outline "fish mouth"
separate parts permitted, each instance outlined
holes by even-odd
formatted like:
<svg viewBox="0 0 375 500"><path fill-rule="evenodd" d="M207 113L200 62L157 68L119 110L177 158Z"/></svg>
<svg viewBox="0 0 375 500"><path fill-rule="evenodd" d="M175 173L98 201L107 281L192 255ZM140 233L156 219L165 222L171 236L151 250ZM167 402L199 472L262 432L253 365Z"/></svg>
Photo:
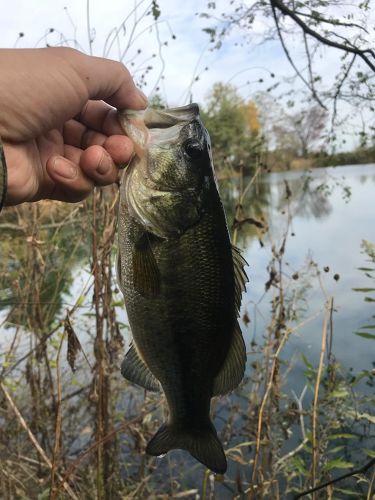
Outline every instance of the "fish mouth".
<svg viewBox="0 0 375 500"><path fill-rule="evenodd" d="M119 112L120 117L124 117L125 119L130 120L133 118L141 119L146 127L149 129L164 129L190 122L198 118L200 112L198 103L191 103L191 104L181 107L161 109L147 108L141 111L129 110L124 110Z"/></svg>

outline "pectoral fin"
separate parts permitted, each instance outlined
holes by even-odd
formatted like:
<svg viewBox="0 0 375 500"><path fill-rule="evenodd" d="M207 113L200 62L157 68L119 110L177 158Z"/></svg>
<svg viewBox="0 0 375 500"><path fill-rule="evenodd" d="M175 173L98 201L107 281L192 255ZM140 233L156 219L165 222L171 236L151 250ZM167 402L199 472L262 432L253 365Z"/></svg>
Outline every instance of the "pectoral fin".
<svg viewBox="0 0 375 500"><path fill-rule="evenodd" d="M134 246L133 255L133 277L135 289L143 296L147 298L154 298L158 293L160 289L160 274L152 248L148 234L146 232L136 243Z"/></svg>
<svg viewBox="0 0 375 500"><path fill-rule="evenodd" d="M150 391L159 392L161 389L160 383L148 368L138 353L134 345L133 344L126 354L121 366L121 373L123 377L132 382Z"/></svg>
<svg viewBox="0 0 375 500"><path fill-rule="evenodd" d="M236 388L242 380L245 371L246 359L246 349L239 324L236 322L235 328L231 345L223 365L220 371L214 380L213 391L213 396L224 395Z"/></svg>

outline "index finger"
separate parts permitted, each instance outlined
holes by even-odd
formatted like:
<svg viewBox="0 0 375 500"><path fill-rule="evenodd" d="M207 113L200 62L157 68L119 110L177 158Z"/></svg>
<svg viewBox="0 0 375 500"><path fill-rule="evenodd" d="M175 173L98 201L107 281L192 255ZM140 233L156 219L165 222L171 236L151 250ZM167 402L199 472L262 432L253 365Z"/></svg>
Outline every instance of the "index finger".
<svg viewBox="0 0 375 500"><path fill-rule="evenodd" d="M84 107L81 112L75 119L89 128L95 130L108 136L115 135L123 135L124 131L119 124L117 117L117 110L102 101L97 101L89 100Z"/></svg>
<svg viewBox="0 0 375 500"><path fill-rule="evenodd" d="M117 108L124 109L144 109L147 105L147 98L140 89L137 88L128 70L122 63L112 60L88 55L73 49L60 48L60 54L65 60L71 64L85 86L88 92L88 99L102 100Z"/></svg>

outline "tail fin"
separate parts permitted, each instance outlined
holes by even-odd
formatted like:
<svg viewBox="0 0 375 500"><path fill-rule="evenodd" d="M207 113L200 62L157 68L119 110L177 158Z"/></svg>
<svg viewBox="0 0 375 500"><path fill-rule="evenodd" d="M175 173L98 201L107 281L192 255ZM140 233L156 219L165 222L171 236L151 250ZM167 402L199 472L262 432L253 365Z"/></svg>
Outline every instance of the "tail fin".
<svg viewBox="0 0 375 500"><path fill-rule="evenodd" d="M227 463L223 448L213 425L210 422L210 426L201 430L178 429L172 425L163 425L154 436L149 443L146 449L147 453L154 456L164 455L169 451L173 449L182 449L186 450L195 458L215 473L224 474L227 468Z"/></svg>

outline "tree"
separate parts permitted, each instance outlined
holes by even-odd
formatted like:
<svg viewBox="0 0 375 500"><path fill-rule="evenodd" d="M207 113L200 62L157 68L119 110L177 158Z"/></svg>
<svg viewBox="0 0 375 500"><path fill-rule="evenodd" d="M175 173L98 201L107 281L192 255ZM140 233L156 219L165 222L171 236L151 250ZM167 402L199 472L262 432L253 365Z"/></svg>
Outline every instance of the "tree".
<svg viewBox="0 0 375 500"><path fill-rule="evenodd" d="M300 145L299 150L299 154L304 157L307 156L322 137L322 133L325 127L327 118L327 111L317 105L313 105L305 110L301 111L289 116L289 117L293 132L298 139Z"/></svg>
<svg viewBox="0 0 375 500"><path fill-rule="evenodd" d="M257 114L257 109L254 102L245 102L240 96L234 86L228 84L216 83L213 87L208 96L206 105L202 107L202 119L210 134L214 157L217 168L222 168L226 166L230 168L236 168L243 166L248 169L253 169L258 155L259 155L262 142L260 131L260 126Z"/></svg>
<svg viewBox="0 0 375 500"><path fill-rule="evenodd" d="M269 26L263 33L263 43L275 39L279 41L294 75L289 81L294 86L291 92L295 97L297 81L301 83L300 87L308 91L310 99L314 100L317 106L330 112L331 122L330 139L336 141L336 127L346 125L351 117L356 121L359 113L365 114L363 129L357 133L363 137L373 123L373 112L375 108L375 92L372 84L375 76L375 53L372 36L374 19L369 0L354 0L348 4L338 0L308 0L304 2L289 0L253 0L249 2L233 0L229 9L218 17L215 2L207 2L208 10L201 15L213 21L213 25L205 29L210 36L215 48L219 49L232 30L241 31L247 43L252 44L254 36L252 32L255 22ZM321 59L329 54L335 55L330 82L324 81L321 74ZM338 103L346 103L341 108ZM347 104L351 105L350 111Z"/></svg>
<svg viewBox="0 0 375 500"><path fill-rule="evenodd" d="M255 96L260 121L267 146L267 150L272 151L276 151L280 154L286 154L290 160L296 156L301 156L305 157L315 149L320 143L326 127L328 115L327 111L313 103L297 111L286 110L280 102L275 99L268 93L260 93Z"/></svg>

